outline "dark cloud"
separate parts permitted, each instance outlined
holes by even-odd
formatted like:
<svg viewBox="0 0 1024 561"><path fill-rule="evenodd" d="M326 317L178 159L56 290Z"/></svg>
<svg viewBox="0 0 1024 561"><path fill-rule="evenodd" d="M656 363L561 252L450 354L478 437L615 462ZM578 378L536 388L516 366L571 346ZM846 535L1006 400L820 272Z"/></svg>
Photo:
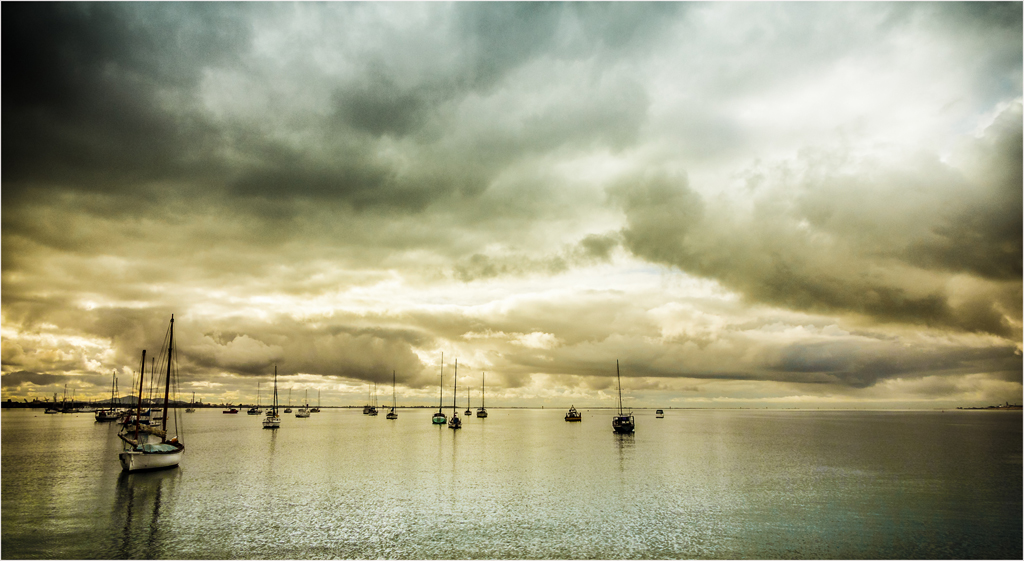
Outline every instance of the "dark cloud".
<svg viewBox="0 0 1024 561"><path fill-rule="evenodd" d="M3 43L4 56L3 131L6 138L19 140L3 144L4 201L21 194L21 189L60 185L103 192L121 191L143 181L176 177L213 165L208 156L220 138L216 130L200 115L174 110L172 98L190 99L204 68L229 60L233 49L247 41L246 27L230 16L230 8L213 5L121 5L84 3L18 4L5 8Z"/></svg>
<svg viewBox="0 0 1024 561"><path fill-rule="evenodd" d="M35 372L21 371L6 373L2 376L2 383L4 387L18 387L26 384L30 384L36 386L47 386L59 383L64 380L64 376L51 374L43 374Z"/></svg>

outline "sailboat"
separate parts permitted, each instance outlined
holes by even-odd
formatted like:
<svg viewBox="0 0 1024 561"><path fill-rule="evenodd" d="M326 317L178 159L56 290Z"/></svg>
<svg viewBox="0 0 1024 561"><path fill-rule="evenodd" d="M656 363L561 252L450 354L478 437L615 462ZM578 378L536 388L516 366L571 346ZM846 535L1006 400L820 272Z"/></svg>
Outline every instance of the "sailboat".
<svg viewBox="0 0 1024 561"><path fill-rule="evenodd" d="M633 433L634 429L634 418L631 412L627 413L623 413L621 390L621 377L619 371L618 359L616 365L618 383L619 403L619 410L617 415L613 417L612 424L613 430L617 433L626 434Z"/></svg>
<svg viewBox="0 0 1024 561"><path fill-rule="evenodd" d="M456 358L455 367L453 397L453 414L451 418L448 422L448 427L452 429L461 429L461 419L458 418L456 409L457 409L456 403L457 395L457 360Z"/></svg>
<svg viewBox="0 0 1024 561"><path fill-rule="evenodd" d="M191 404L190 407L186 409L185 413L193 413L196 411L195 406L195 401L194 397L195 393L194 391L192 394Z"/></svg>
<svg viewBox="0 0 1024 561"><path fill-rule="evenodd" d="M432 423L436 425L444 425L447 420L446 415L442 412L443 404L443 351L441 357L441 382L439 385L440 391L439 409L432 417Z"/></svg>
<svg viewBox="0 0 1024 561"><path fill-rule="evenodd" d="M258 381L258 390L257 405L250 408L247 412L248 415L257 415L261 412L260 405L260 385Z"/></svg>
<svg viewBox="0 0 1024 561"><path fill-rule="evenodd" d="M145 350L142 355L142 364L135 422L122 427L118 435L123 442L124 448L118 457L124 471L135 471L178 466L185 448L176 435L168 440L167 423L172 370L177 370L174 361L173 331L174 321L172 314L170 322L167 350L167 366L164 391L164 399L162 423L160 429L140 422L144 380Z"/></svg>
<svg viewBox="0 0 1024 561"><path fill-rule="evenodd" d="M306 390L306 396L305 403L304 407L300 407L296 412L295 415L297 418L306 418L310 417L310 411L308 407L308 390Z"/></svg>
<svg viewBox="0 0 1024 561"><path fill-rule="evenodd" d="M278 415L278 402L277 379L277 366L275 365L273 402L271 407L267 415L263 421L263 429L276 429L280 427L281 418Z"/></svg>
<svg viewBox="0 0 1024 561"><path fill-rule="evenodd" d="M467 390L467 408L464 414L468 417L472 417L473 411L472 413L470 401L471 399L471 390Z"/></svg>
<svg viewBox="0 0 1024 561"><path fill-rule="evenodd" d="M396 411L397 403L395 391L395 371L393 371L393 402L392 406L386 416L387 419L392 420L397 419L398 416Z"/></svg>
<svg viewBox="0 0 1024 561"><path fill-rule="evenodd" d="M98 422L108 422L117 420L119 416L119 412L114 407L116 388L116 372L113 376L112 385L112 390L110 403L110 407L106 409L98 409L95 413L95 420Z"/></svg>
<svg viewBox="0 0 1024 561"><path fill-rule="evenodd" d="M321 412L320 409L320 390L318 390L318 400L317 407L310 409L310 413L317 413Z"/></svg>
<svg viewBox="0 0 1024 561"><path fill-rule="evenodd" d="M284 409L284 413L292 413L291 402L291 388L289 388L289 394L288 407ZM276 370L276 365L275 368Z"/></svg>
<svg viewBox="0 0 1024 561"><path fill-rule="evenodd" d="M378 416L377 401L376 383L374 382L372 386L373 390L369 408L367 414L371 416Z"/></svg>
<svg viewBox="0 0 1024 561"><path fill-rule="evenodd" d="M483 373L482 378L481 404L476 413L477 418L486 418L488 415L486 410L484 406L485 398L485 373Z"/></svg>

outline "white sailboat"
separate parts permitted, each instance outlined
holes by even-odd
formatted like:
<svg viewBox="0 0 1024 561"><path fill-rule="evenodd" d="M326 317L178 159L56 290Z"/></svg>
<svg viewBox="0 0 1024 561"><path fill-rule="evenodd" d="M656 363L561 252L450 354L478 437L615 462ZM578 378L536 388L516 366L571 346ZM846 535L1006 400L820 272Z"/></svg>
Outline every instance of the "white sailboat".
<svg viewBox="0 0 1024 561"><path fill-rule="evenodd" d="M387 419L391 420L395 420L398 416L396 411L397 403L395 389L395 372L393 369L393 402L392 406L386 416Z"/></svg>
<svg viewBox="0 0 1024 561"><path fill-rule="evenodd" d="M635 427L634 418L631 412L623 413L621 390L621 378L619 372L619 365L617 359L616 364L618 384L619 402L619 410L617 415L613 417L612 424L613 430L617 433L626 434L633 433Z"/></svg>
<svg viewBox="0 0 1024 561"><path fill-rule="evenodd" d="M444 425L448 419L442 410L443 406L443 351L441 357L441 376L440 374L441 381L439 385L440 398L439 401L439 409L432 417L432 423L436 425Z"/></svg>
<svg viewBox="0 0 1024 561"><path fill-rule="evenodd" d="M273 403L266 417L263 421L263 429L276 429L280 427L281 420L278 414L278 402L277 379L277 368L275 364Z"/></svg>
<svg viewBox="0 0 1024 561"><path fill-rule="evenodd" d="M178 466L185 448L177 436L168 438L167 424L168 416L168 406L172 376L172 370L177 370L174 358L174 347L173 332L174 320L172 315L170 322L167 351L167 365L164 392L163 416L160 428L141 422L141 407L144 384L145 351L143 351L138 400L136 408L136 420L122 427L118 435L123 442L124 448L118 457L124 471L137 471Z"/></svg>
<svg viewBox="0 0 1024 561"><path fill-rule="evenodd" d="M195 392L193 392L190 407L186 409L185 413L193 413L196 411L195 406L195 400L194 398Z"/></svg>
<svg viewBox="0 0 1024 561"><path fill-rule="evenodd" d="M453 414L451 418L448 422L448 427L451 429L461 429L461 420L458 416L456 411L457 407L456 403L457 395L457 358L455 362L455 367L453 397Z"/></svg>
<svg viewBox="0 0 1024 561"><path fill-rule="evenodd" d="M305 405L297 410L295 414L296 418L306 418L310 417L310 411L308 405L308 390L306 390L306 394Z"/></svg>
<svg viewBox="0 0 1024 561"><path fill-rule="evenodd" d="M484 405L485 401L485 373L483 373L482 378L481 404L481 406L477 409L476 416L479 418L486 418L488 415Z"/></svg>
<svg viewBox="0 0 1024 561"><path fill-rule="evenodd" d="M291 388L289 388L289 397L288 404L287 408L284 409L284 413L292 413L291 402Z"/></svg>

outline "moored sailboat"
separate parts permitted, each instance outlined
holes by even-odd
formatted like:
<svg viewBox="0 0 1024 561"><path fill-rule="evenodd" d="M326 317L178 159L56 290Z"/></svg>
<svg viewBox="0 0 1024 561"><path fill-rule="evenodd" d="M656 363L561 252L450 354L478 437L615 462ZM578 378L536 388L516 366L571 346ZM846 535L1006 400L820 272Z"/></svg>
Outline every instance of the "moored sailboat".
<svg viewBox="0 0 1024 561"><path fill-rule="evenodd" d="M613 417L612 424L613 430L617 433L625 434L632 433L635 427L634 418L631 412L623 413L621 390L621 377L619 371L618 359L616 365L618 385L619 401L619 410L617 415Z"/></svg>
<svg viewBox="0 0 1024 561"><path fill-rule="evenodd" d="M443 351L441 357L441 371L439 389L440 396L439 401L439 409L432 417L432 423L436 425L444 425L448 419L442 410L443 406Z"/></svg>
<svg viewBox="0 0 1024 561"><path fill-rule="evenodd" d="M273 403L266 417L263 421L263 429L276 429L280 427L281 420L278 414L278 402L277 379L277 367L275 364Z"/></svg>
<svg viewBox="0 0 1024 561"><path fill-rule="evenodd" d="M368 414L371 416L377 416L379 412L377 408L377 386L375 381L372 386L373 390L370 407Z"/></svg>
<svg viewBox="0 0 1024 561"><path fill-rule="evenodd" d="M297 418L306 418L310 417L310 411L308 405L308 390L306 390L305 398L305 406L301 407L294 413Z"/></svg>
<svg viewBox="0 0 1024 561"><path fill-rule="evenodd" d="M457 414L457 406L456 402L457 398L457 358L455 364L454 384L453 393L453 413L448 422L448 427L451 429L461 429L461 420Z"/></svg>
<svg viewBox="0 0 1024 561"><path fill-rule="evenodd" d="M386 416L387 419L392 420L397 419L397 411L396 413L397 403L395 389L395 371L393 371L393 401L392 406Z"/></svg>
<svg viewBox="0 0 1024 561"><path fill-rule="evenodd" d="M95 413L95 420L98 422L106 422L115 421L119 418L120 413L114 406L116 390L116 372L113 376L111 398L109 408L104 408L98 409Z"/></svg>
<svg viewBox="0 0 1024 561"><path fill-rule="evenodd" d="M318 397L317 407L310 409L310 413L319 413L321 412L320 407L320 396L321 392L322 391L318 390L317 399Z"/></svg>
<svg viewBox="0 0 1024 561"><path fill-rule="evenodd" d="M167 350L167 365L164 392L163 414L160 428L141 422L141 407L144 385L145 350L143 351L138 400L135 421L122 427L118 435L124 445L124 450L118 455L123 471L137 471L178 466L185 448L177 436L168 439L167 425L168 415L168 406L172 376L172 370L177 370L174 358L174 343L173 332L174 322L173 314L170 321Z"/></svg>
<svg viewBox="0 0 1024 561"><path fill-rule="evenodd" d="M253 407L250 407L246 414L250 415L257 415L261 413L260 404L260 385L258 381L257 405Z"/></svg>
<svg viewBox="0 0 1024 561"><path fill-rule="evenodd" d="M289 388L289 395L288 406L284 409L284 413L292 413L291 402L291 388Z"/></svg>
<svg viewBox="0 0 1024 561"><path fill-rule="evenodd" d="M485 401L485 371L482 375L481 405L477 410L476 415L479 418L486 418L488 415L484 405Z"/></svg>
<svg viewBox="0 0 1024 561"><path fill-rule="evenodd" d="M185 413L193 413L196 411L195 406L195 392L193 392L190 407L186 409Z"/></svg>

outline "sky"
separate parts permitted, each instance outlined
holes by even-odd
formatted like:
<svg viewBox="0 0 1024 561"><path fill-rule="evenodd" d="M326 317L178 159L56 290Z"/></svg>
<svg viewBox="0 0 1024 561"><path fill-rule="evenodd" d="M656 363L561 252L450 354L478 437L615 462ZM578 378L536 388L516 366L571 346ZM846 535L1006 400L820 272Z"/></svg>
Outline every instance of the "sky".
<svg viewBox="0 0 1024 561"><path fill-rule="evenodd" d="M109 396L113 376L126 395L143 349L157 353L173 313L182 398L218 403L265 400L276 366L282 400L319 396L324 406L362 406L376 384L380 403L389 402L393 374L399 405L436 405L443 371L447 401L458 359L459 403L523 407L615 407L617 360L626 407L921 408L969 407L1022 401L1022 3L75 3L4 3L2 23L2 399L49 398L67 388L81 400Z"/></svg>

